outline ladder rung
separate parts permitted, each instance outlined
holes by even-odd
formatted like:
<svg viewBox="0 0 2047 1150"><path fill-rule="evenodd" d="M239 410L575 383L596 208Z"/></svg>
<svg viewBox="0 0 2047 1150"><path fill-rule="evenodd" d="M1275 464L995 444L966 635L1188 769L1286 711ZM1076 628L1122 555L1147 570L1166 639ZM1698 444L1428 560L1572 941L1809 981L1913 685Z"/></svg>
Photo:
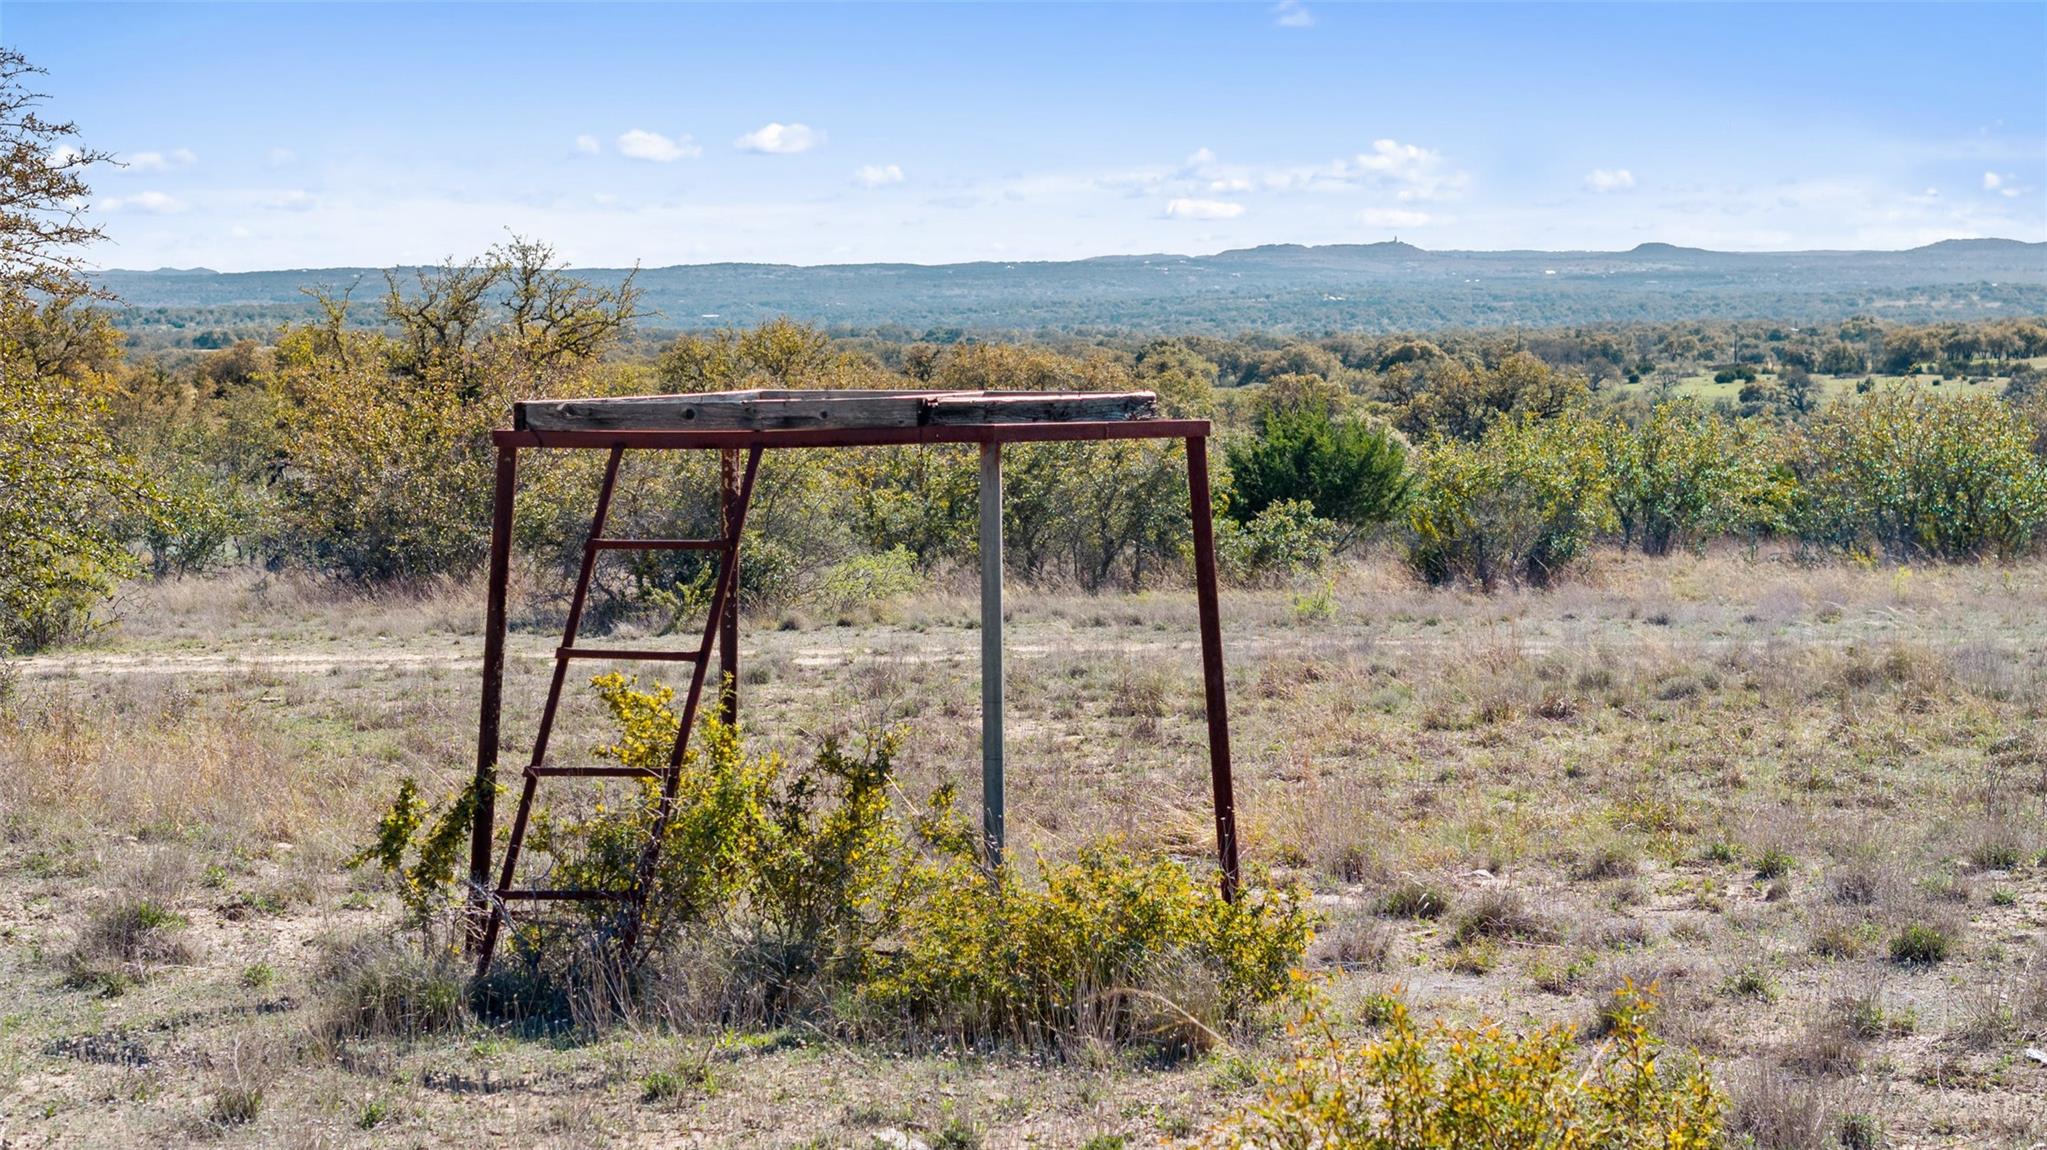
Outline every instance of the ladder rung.
<svg viewBox="0 0 2047 1150"><path fill-rule="evenodd" d="M653 539L600 538L590 540L590 546L595 549L626 550L724 550L729 542L724 539Z"/></svg>
<svg viewBox="0 0 2047 1150"><path fill-rule="evenodd" d="M704 656L701 651L665 651L560 647L555 656L560 659L606 659L656 661L700 662Z"/></svg>
<svg viewBox="0 0 2047 1150"><path fill-rule="evenodd" d="M624 777L658 779L663 777L663 772L654 769L625 766L611 767L541 767L528 767L526 774L533 777Z"/></svg>
<svg viewBox="0 0 2047 1150"><path fill-rule="evenodd" d="M567 890L512 889L495 892L499 899L510 901L612 901L627 900L633 897L631 891Z"/></svg>

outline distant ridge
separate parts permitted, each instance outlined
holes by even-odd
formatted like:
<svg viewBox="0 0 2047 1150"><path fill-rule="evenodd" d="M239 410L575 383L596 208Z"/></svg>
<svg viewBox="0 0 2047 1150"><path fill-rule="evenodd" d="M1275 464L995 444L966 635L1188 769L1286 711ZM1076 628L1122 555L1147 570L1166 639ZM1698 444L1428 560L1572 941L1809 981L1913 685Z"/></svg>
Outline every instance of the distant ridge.
<svg viewBox="0 0 2047 1150"><path fill-rule="evenodd" d="M1403 241L1327 245L1271 244L1201 255L1158 253L1057 261L982 261L941 265L882 263L805 266L724 262L644 268L636 275L651 330L722 328L787 316L839 330L881 330L944 339L974 333L1415 331L1456 327L1551 326L1601 322L1760 318L1789 323L1827 323L1858 314L1913 321L2047 314L2047 243L1957 238L1902 251L1723 252L1649 241L1626 251L1431 251ZM95 278L127 305L120 322L131 329L163 327L186 339L205 329L261 332L314 314L302 288L381 278L380 268L332 268L226 273L199 268L104 272ZM582 268L575 272L598 283L617 283L626 269ZM365 323L375 320L374 303L356 312Z"/></svg>

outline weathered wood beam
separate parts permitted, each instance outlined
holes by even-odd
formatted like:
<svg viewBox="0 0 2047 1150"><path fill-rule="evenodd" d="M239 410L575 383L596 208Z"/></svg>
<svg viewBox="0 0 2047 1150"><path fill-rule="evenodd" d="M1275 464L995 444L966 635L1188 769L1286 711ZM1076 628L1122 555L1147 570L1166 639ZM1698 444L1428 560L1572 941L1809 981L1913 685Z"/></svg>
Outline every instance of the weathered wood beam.
<svg viewBox="0 0 2047 1150"><path fill-rule="evenodd" d="M1157 413L1156 396L1150 392L1088 393L942 391L762 391L530 401L514 404L514 427L523 431L621 431L846 429L1014 423L1128 421L1154 418Z"/></svg>

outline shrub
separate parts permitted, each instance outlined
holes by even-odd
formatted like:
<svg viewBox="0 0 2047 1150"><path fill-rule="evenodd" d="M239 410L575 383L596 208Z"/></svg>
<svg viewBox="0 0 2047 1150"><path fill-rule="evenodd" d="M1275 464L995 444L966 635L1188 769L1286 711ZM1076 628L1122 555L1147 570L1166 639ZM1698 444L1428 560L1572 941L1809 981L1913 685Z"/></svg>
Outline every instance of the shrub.
<svg viewBox="0 0 2047 1150"><path fill-rule="evenodd" d="M902 920L902 949L864 989L871 1007L974 1039L1009 1038L1032 1044L1052 1044L1086 1035L1122 1040L1143 1035L1145 1018L1163 1013L1169 1030L1213 1031L1243 1018L1251 1007L1280 999L1295 989L1292 974L1312 936L1313 919L1299 891L1245 891L1232 903L1170 859L1140 859L1111 844L1086 848L1070 863L1039 863L1036 883L1009 867L993 880L967 856L957 852L924 866ZM1194 1013L1203 1003L1176 1000L1164 986L1200 987L1209 1017Z"/></svg>
<svg viewBox="0 0 2047 1150"><path fill-rule="evenodd" d="M1314 922L1299 891L1250 890L1230 902L1171 859L1135 856L1109 843L1083 849L1075 860L990 873L977 856L979 837L955 812L950 787L933 793L922 812L905 818L890 806L896 740L872 736L857 754L828 739L810 763L794 768L777 755L748 755L734 730L709 721L686 756L641 934L650 950L694 946L718 973L718 1016L772 1017L829 1003L852 1024L889 1029L904 1023L970 1038L1052 1043L1077 1036L1155 1040L1172 1049L1200 1049L1255 1007L1289 995ZM578 818L537 811L528 834L529 850L552 886L619 891L632 882L660 798L650 781ZM440 967L379 950L332 967L333 1029L339 1033L411 1032L455 1024L462 1015L458 980ZM583 930L520 924L506 936L517 971L478 988L480 999L505 999L517 1015L539 997L563 998L548 971L561 969L560 943L572 965L617 930L616 905L583 906ZM452 865L439 863L441 831L408 786L364 856L394 869L424 912L448 905ZM609 674L594 682L620 727L599 757L639 768L665 768L677 727L669 690L642 691L631 677ZM646 981L613 966L603 970L569 967L570 980L599 981L613 1002Z"/></svg>
<svg viewBox="0 0 2047 1150"><path fill-rule="evenodd" d="M1921 923L1910 923L1894 934L1890 942L1889 951L1893 961L1904 965L1928 965L1941 962L1948 957L1953 945L1953 938L1949 931L1937 924Z"/></svg>
<svg viewBox="0 0 2047 1150"><path fill-rule="evenodd" d="M437 806L420 799L415 779L404 777L391 807L380 817L373 842L346 862L351 869L374 863L394 878L400 899L407 910L407 926L425 931L436 925L453 897L457 866L462 860L475 811L474 784L450 800Z"/></svg>
<svg viewBox="0 0 2047 1150"><path fill-rule="evenodd" d="M216 1096L209 1116L217 1126L241 1126L253 1123L259 1115L264 1096L263 1087L234 1085L222 1088Z"/></svg>
<svg viewBox="0 0 2047 1150"><path fill-rule="evenodd" d="M1220 576L1225 583L1241 586L1270 585L1319 570L1329 562L1338 533L1337 524L1317 516L1312 504L1296 499L1271 503L1246 523L1226 518L1216 524L1216 549Z"/></svg>
<svg viewBox="0 0 2047 1150"><path fill-rule="evenodd" d="M1379 912L1389 917L1431 919L1439 917L1449 908L1449 897L1439 889L1415 879L1409 879L1401 882L1383 896L1379 905Z"/></svg>
<svg viewBox="0 0 2047 1150"><path fill-rule="evenodd" d="M458 1029L466 1019L463 976L446 952L432 958L388 938L371 938L330 946L317 965L312 980L322 1007L319 1027L335 1038L378 1037L411 1038Z"/></svg>
<svg viewBox="0 0 2047 1150"><path fill-rule="evenodd" d="M0 540L0 655L12 649L36 649L74 636L87 627L91 613L137 565L112 524L122 517L148 521L158 507L160 497L135 461L116 449L106 428L107 411L88 366L69 371L40 364L32 346L49 326L69 324L63 303L36 305L9 291L0 300ZM103 356L110 366L115 346L111 330L87 336L107 344Z"/></svg>
<svg viewBox="0 0 2047 1150"><path fill-rule="evenodd" d="M1765 850L1758 856L1755 873L1756 879L1766 881L1781 878L1793 872L1797 866L1795 858L1781 848L1773 847Z"/></svg>
<svg viewBox="0 0 2047 1150"><path fill-rule="evenodd" d="M1802 437L1792 455L1801 490L1793 518L1800 537L1813 545L1881 553L1901 560L1921 555L1954 559L1991 555L2010 558L2029 549L2047 517L2047 464L2032 453L2033 431L2014 408L1991 397L1937 397L1917 388L1891 388L1831 406Z"/></svg>
<svg viewBox="0 0 2047 1150"><path fill-rule="evenodd" d="M881 552L853 556L825 570L814 598L818 606L827 610L844 610L902 597L914 593L920 586L922 581L916 569L914 553L899 545Z"/></svg>
<svg viewBox="0 0 2047 1150"><path fill-rule="evenodd" d="M1279 1146L1449 1150L1481 1146L1581 1146L1636 1150L1717 1145L1725 1103L1703 1070L1659 1071L1660 1042L1648 1032L1649 999L1630 989L1615 1012L1610 1051L1587 1070L1573 1064L1574 1036L1561 1026L1526 1035L1507 1033L1494 1024L1457 1027L1439 1024L1426 1034L1416 1028L1404 1006L1395 1005L1383 1035L1359 1047L1348 1046L1317 1019L1312 1044L1290 1067L1273 1078L1263 1099L1211 1132L1211 1145L1233 1150Z"/></svg>
<svg viewBox="0 0 2047 1150"><path fill-rule="evenodd" d="M1702 545L1708 537L1730 531L1766 531L1781 528L1793 492L1788 475L1780 474L1767 433L1754 420L1729 424L1689 400L1659 404L1639 428L1616 427L1607 440L1613 484L1612 500L1624 540L1655 556L1677 547Z"/></svg>
<svg viewBox="0 0 2047 1150"><path fill-rule="evenodd" d="M1417 438L1437 436L1476 442L1496 426L1518 419L1548 419L1581 404L1588 390L1584 377L1556 370L1532 353L1521 351L1504 356L1493 368L1472 371L1451 358L1419 361L1394 373L1422 386L1398 417L1398 429ZM1409 382L1395 380L1397 389L1405 390Z"/></svg>
<svg viewBox="0 0 2047 1150"><path fill-rule="evenodd" d="M1540 421L1525 417L1499 422L1476 444L1442 440L1423 450L1408 511L1409 561L1432 584L1464 579L1488 590L1505 581L1547 586L1588 547L1597 533L1615 525L1612 477L1608 469L1601 425L1581 415L1567 414Z"/></svg>
<svg viewBox="0 0 2047 1150"><path fill-rule="evenodd" d="M1554 939L1558 933L1555 925L1541 914L1528 908L1518 893L1511 891L1489 891L1459 916L1452 933L1452 941L1459 946L1467 946L1489 939L1510 939L1540 941Z"/></svg>
<svg viewBox="0 0 2047 1150"><path fill-rule="evenodd" d="M1255 438L1231 445L1227 453L1233 496L1229 513L1240 523L1249 523L1275 504L1300 501L1309 504L1317 517L1340 524L1346 537L1385 521L1396 512L1406 493L1405 450L1384 428L1337 417L1326 405L1306 404L1268 413Z"/></svg>

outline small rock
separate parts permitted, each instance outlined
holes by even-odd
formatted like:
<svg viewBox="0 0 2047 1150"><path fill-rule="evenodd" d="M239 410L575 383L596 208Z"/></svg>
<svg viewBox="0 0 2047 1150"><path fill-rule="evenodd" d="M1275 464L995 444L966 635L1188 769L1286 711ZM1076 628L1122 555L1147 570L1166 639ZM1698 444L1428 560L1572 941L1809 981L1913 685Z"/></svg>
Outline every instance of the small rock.
<svg viewBox="0 0 2047 1150"><path fill-rule="evenodd" d="M876 1132L873 1136L873 1144L877 1147L885 1147L889 1150L930 1150L924 1141L892 1127Z"/></svg>
<svg viewBox="0 0 2047 1150"><path fill-rule="evenodd" d="M2024 1052L2025 1057L2030 1060L2042 1065L2047 1065L2047 1050L2029 1047Z"/></svg>

